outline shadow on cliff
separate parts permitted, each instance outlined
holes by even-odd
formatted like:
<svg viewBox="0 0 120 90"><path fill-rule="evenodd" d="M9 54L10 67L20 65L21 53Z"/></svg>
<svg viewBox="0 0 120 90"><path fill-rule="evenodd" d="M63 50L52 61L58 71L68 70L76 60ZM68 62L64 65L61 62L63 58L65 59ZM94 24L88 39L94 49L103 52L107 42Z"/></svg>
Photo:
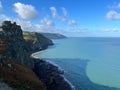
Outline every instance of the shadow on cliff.
<svg viewBox="0 0 120 90"><path fill-rule="evenodd" d="M52 59L48 59L48 58L46 59L45 57L45 61L46 60L50 61L49 60L53 62L57 65L58 65L65 70L65 74L64 72L65 78L66 78L72 83L75 88L75 90L120 90L120 89L115 88L113 87L109 87L93 83L92 80L91 82L89 78L88 78L86 73L87 65L88 64L90 60L73 59L56 59L58 58ZM79 63L78 67L77 65L76 67L76 63ZM80 72L80 73L76 73L78 72ZM77 69L77 72L76 71Z"/></svg>

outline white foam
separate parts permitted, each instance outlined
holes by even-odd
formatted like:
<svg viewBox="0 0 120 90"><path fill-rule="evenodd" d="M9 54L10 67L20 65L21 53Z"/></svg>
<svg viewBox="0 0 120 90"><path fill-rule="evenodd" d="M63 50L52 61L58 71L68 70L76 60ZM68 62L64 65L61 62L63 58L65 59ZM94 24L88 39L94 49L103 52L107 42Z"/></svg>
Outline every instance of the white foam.
<svg viewBox="0 0 120 90"><path fill-rule="evenodd" d="M57 69L63 71L65 70L63 69L57 64L49 60L47 60L43 58L41 58L42 59L51 64L59 68ZM41 57L37 57L36 54L39 54L43 52L45 50L40 51L32 54L31 53L31 57L36 59L40 59L40 58ZM70 81L65 78L64 75L61 75L61 77L63 77L66 82L70 85L73 90L75 90L75 88Z"/></svg>
<svg viewBox="0 0 120 90"><path fill-rule="evenodd" d="M73 90L75 90L75 88L70 81L65 78L64 75L61 75L61 77L63 77L66 82L70 85ZM60 67L60 66L53 62L49 60L46 60L46 61L55 66L59 68L57 69L59 69L64 71L65 70Z"/></svg>

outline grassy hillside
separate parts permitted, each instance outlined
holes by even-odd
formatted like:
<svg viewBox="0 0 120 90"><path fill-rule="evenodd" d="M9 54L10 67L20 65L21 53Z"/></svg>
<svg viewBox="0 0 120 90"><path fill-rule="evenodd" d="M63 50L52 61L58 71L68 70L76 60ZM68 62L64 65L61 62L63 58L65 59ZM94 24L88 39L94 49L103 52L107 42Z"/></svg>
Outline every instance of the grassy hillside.
<svg viewBox="0 0 120 90"><path fill-rule="evenodd" d="M24 38L30 46L31 49L35 50L39 50L47 48L49 45L53 45L53 42L49 39L42 35L42 34L34 32L23 32L23 36Z"/></svg>

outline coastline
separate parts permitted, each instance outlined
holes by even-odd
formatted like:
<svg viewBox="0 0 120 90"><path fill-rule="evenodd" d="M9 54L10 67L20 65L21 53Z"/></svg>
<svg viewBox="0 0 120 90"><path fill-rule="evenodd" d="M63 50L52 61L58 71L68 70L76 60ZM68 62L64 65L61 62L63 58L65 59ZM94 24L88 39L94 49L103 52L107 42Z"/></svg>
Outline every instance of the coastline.
<svg viewBox="0 0 120 90"><path fill-rule="evenodd" d="M4 21L0 27L0 54L0 73L2 73L0 76L1 82L4 82L9 86L15 89L20 88L20 89L24 88L25 90L29 88L29 90L34 90L32 89L39 90L73 90L71 86L69 84L63 77L64 71L59 69L58 67L46 61L39 58L36 58L34 54L31 54L35 52L44 50L48 48L48 46L54 45L53 44L52 40L49 39L43 36L42 34L34 32L27 32L23 34L23 30L22 32L21 26L17 25L16 22L11 23L11 21Z"/></svg>
<svg viewBox="0 0 120 90"><path fill-rule="evenodd" d="M35 55L44 50L47 50L45 49L42 50L34 53L32 53L30 57L33 59L35 65L33 69L33 70L35 73L39 78L39 79L45 83L47 87L47 90L75 90L74 86L64 77L64 70L59 67L59 66L55 64L51 61L42 59L38 57L35 56ZM43 70L44 74L42 72Z"/></svg>

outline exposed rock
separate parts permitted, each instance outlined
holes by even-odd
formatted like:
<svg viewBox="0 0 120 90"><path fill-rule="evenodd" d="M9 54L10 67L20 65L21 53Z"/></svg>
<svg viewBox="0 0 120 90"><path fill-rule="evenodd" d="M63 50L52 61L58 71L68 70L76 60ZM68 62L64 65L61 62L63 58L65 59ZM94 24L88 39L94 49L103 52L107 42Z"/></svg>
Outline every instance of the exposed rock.
<svg viewBox="0 0 120 90"><path fill-rule="evenodd" d="M23 36L21 27L18 25L15 24L17 23L12 23L9 21L4 21L2 24L2 26L0 26L0 62L6 62L3 60L13 60L17 62L25 65L31 68L34 66L33 62L30 58L30 53L27 52L29 52L28 45L24 39Z"/></svg>
<svg viewBox="0 0 120 90"><path fill-rule="evenodd" d="M56 66L55 66L52 64L43 60L37 59L33 59L35 63L33 71L37 74L41 81L45 83L47 87L47 90L73 90L73 89L70 84L66 81L65 80L63 76L62 75L64 74L63 70L61 70Z"/></svg>

